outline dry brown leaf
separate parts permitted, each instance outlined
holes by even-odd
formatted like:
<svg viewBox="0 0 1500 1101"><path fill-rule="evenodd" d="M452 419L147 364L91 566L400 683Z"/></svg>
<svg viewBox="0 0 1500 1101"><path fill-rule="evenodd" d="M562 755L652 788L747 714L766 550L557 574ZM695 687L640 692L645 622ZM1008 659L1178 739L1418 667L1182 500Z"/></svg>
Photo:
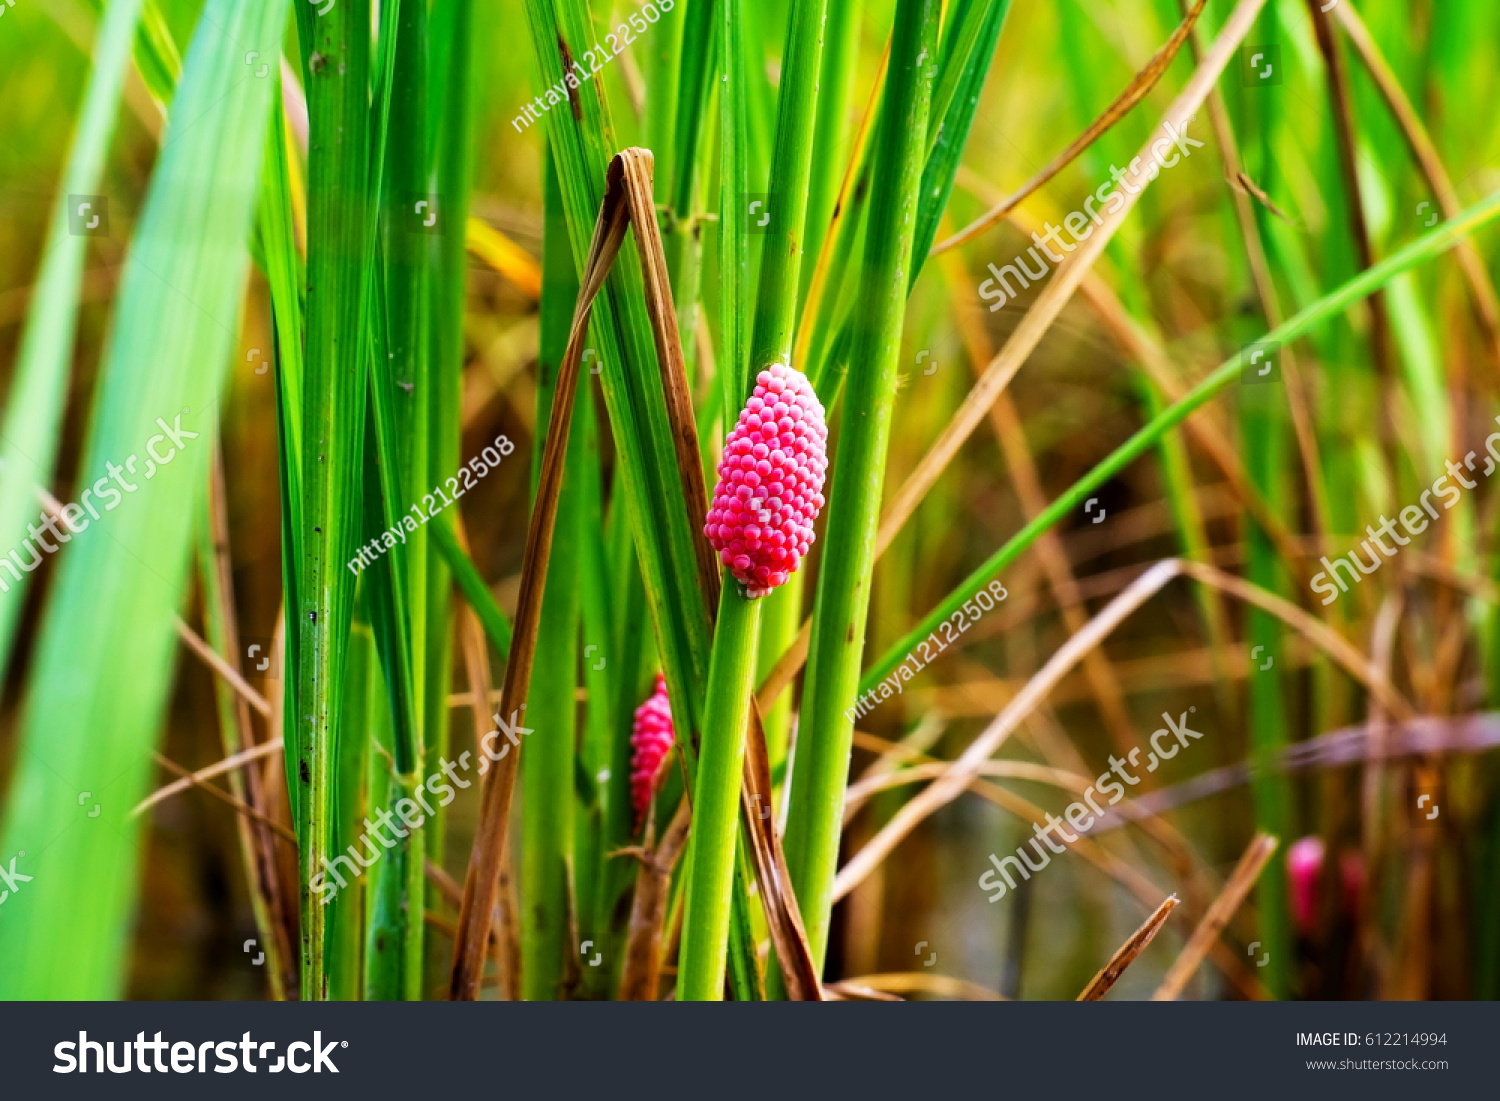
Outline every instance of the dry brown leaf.
<svg viewBox="0 0 1500 1101"><path fill-rule="evenodd" d="M1178 904L1177 896L1173 895L1166 898L1156 910L1124 943L1078 996L1077 1001L1100 1001L1123 973L1155 937Z"/></svg>
<svg viewBox="0 0 1500 1101"><path fill-rule="evenodd" d="M1178 996L1252 886L1277 846L1277 838L1262 832L1253 838L1224 887L1196 928L1153 996L1153 1000L1175 1000Z"/></svg>
<svg viewBox="0 0 1500 1101"><path fill-rule="evenodd" d="M592 306L619 252L629 220L621 159L617 156L609 166L600 214L588 254L568 344L561 364L542 457L535 502L527 536L511 647L502 694L501 715L518 715L524 709L533 661L577 382ZM483 775L481 802L457 926L449 991L452 1000L477 1000L493 916L521 748L519 744Z"/></svg>

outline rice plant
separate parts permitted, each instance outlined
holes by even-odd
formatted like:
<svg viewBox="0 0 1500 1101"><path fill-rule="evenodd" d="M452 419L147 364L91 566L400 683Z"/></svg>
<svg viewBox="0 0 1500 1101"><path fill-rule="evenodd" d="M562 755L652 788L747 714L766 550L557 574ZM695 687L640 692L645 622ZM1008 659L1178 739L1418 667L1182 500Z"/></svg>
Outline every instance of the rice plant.
<svg viewBox="0 0 1500 1101"><path fill-rule="evenodd" d="M1488 998L1500 993L1500 653L1494 472L1500 461L1500 302L1494 289L1500 138L1491 122L1500 16L1488 3L1385 0L644 0L88 0L56 6L3 7L5 185L0 557L0 997L692 1000Z"/></svg>

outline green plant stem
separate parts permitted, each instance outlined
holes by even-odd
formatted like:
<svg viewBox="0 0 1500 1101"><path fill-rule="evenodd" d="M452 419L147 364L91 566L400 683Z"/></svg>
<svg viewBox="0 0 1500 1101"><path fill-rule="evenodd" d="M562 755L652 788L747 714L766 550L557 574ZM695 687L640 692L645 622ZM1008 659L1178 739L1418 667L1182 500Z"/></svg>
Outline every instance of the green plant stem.
<svg viewBox="0 0 1500 1101"><path fill-rule="evenodd" d="M693 837L679 967L678 1000L722 1000L727 956L743 761L760 615L760 602L743 597L735 580L726 574L721 595L704 712L703 735L693 807Z"/></svg>
<svg viewBox="0 0 1500 1101"><path fill-rule="evenodd" d="M286 728L288 780L301 786L297 830L302 861L302 983L304 999L323 1000L329 995L326 967L328 914L307 884L333 854L335 770L341 732L342 680L355 581L345 566L353 551L360 518L366 375L365 304L371 216L369 142L370 11L366 1L337 4L324 18L306 6L298 8L312 140L308 171L308 279L303 441L302 561L297 571L298 591L288 596L288 611L300 636L295 722ZM321 138L340 133L340 142Z"/></svg>
<svg viewBox="0 0 1500 1101"><path fill-rule="evenodd" d="M828 0L818 89L817 112L809 179L803 250L808 257L818 257L832 220L849 154L848 146L851 139L850 111L859 41L858 26L862 6L855 0ZM800 267L799 311L806 298L815 265L805 263Z"/></svg>
<svg viewBox="0 0 1500 1101"><path fill-rule="evenodd" d="M785 584L765 598L764 619L757 664L756 683L761 684L799 634L802 619L806 574L800 570L790 576ZM782 692L772 706L763 713L762 722L767 744L768 758L774 775L778 774L786 763L789 746L792 696L791 692Z"/></svg>
<svg viewBox="0 0 1500 1101"><path fill-rule="evenodd" d="M750 381L760 369L778 360L790 363L798 301L799 278L813 146L817 118L818 76L823 50L823 35L828 0L795 0L788 26L774 156L771 173L770 220L764 242L748 375L740 379L740 389L726 413L726 424L747 398Z"/></svg>
<svg viewBox="0 0 1500 1101"><path fill-rule="evenodd" d="M840 436L831 479L824 548L816 588L810 654L788 812L787 862L806 926L813 959L820 967L827 946L832 886L842 825L842 809L853 729L844 712L854 698L864 640L886 455L888 447L920 182L926 155L927 122L936 63L937 3L933 0L903 0L898 4L878 155L862 283Z"/></svg>
<svg viewBox="0 0 1500 1101"><path fill-rule="evenodd" d="M521 778L525 812L521 833L521 883L525 920L521 923L522 995L527 1001L559 999L566 957L571 889L568 872L573 863L573 805L578 644L581 493L584 432L569 430L563 486L560 491L537 638L528 721L546 736L532 741L521 763ZM566 219L552 157L544 157L545 221L536 424L549 425L555 400L558 376L567 346L578 286L569 245ZM533 502L547 434L538 432L534 445ZM584 392L590 376L579 373L577 392Z"/></svg>
<svg viewBox="0 0 1500 1101"><path fill-rule="evenodd" d="M720 175L721 183L719 237L720 324L718 373L722 419L727 428L744 398L744 383L748 376L748 332L750 253L744 195L751 189L747 153L749 128L747 79L744 62L742 0L721 0L717 40L722 72L720 99ZM710 478L719 454L713 447L708 460Z"/></svg>
<svg viewBox="0 0 1500 1101"><path fill-rule="evenodd" d="M591 938L610 962L608 967L583 967L582 997L591 1000L607 999L618 978L623 917L617 904L635 863L612 855L632 844L633 809L629 796L629 756L617 762L617 748L629 749L628 729L617 706L618 687L627 663L625 647L615 644L621 596L610 584L599 432L591 387L581 387L575 417L584 452L580 487L579 607L586 657L581 666L588 700L578 756L588 795L578 808L575 850L576 909L580 942ZM632 624L633 657L655 661L643 615Z"/></svg>
<svg viewBox="0 0 1500 1101"><path fill-rule="evenodd" d="M467 294L467 253L464 228L468 219L473 140L472 0L436 0L430 10L428 38L428 139L432 144L433 179L448 231L439 237L432 283L432 309L429 330L434 445L430 452L432 482L447 478L461 465L461 412L465 345L463 328ZM447 704L455 636L452 568L436 545L438 537L430 530L426 536L433 551L427 559L428 621L423 737L424 775L433 776L449 753L451 711ZM442 982L448 961L446 944L435 938L426 939L424 988L432 989ZM447 813L442 807L426 827L427 857L441 865L447 845ZM429 906L435 900L432 887L426 887Z"/></svg>
<svg viewBox="0 0 1500 1101"><path fill-rule="evenodd" d="M636 881L635 862L609 856L634 842L634 814L629 785L632 750L629 737L634 709L648 696L659 661L623 501L616 500L616 515L603 527L598 544L585 549L594 565L582 598L584 621L588 639L606 647L607 699L596 693L597 662L585 662L585 676L589 684L589 720L591 727L597 716L609 726L589 766L593 772L608 768L609 780L599 788L602 805L593 932L608 960L621 960L630 908L622 899ZM620 975L612 962L609 973L601 977L604 989L613 989ZM588 427L597 449L600 432L590 408ZM585 976L585 983L600 983ZM591 491L602 494L602 486Z"/></svg>

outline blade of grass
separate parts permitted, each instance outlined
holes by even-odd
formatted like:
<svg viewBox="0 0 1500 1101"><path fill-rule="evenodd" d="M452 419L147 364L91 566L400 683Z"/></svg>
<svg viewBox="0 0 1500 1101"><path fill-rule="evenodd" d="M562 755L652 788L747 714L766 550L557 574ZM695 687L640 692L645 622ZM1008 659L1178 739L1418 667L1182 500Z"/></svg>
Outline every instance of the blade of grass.
<svg viewBox="0 0 1500 1101"><path fill-rule="evenodd" d="M124 813L146 794L153 745L170 690L173 617L182 598L191 543L192 511L181 507L206 481L210 449L186 433L210 434L221 380L230 358L249 264L247 250L272 92L267 82L245 77L245 45L277 55L286 9L285 0L210 0L192 42L173 108L168 140L155 171L125 269L82 463L80 485L106 475L105 465L144 451L161 418L185 417L181 449L105 521L109 537L82 538L64 554L36 652L3 834L6 852L28 851L34 878L0 927L0 996L8 998L104 998L118 996L125 977L127 935L135 895L139 829ZM112 811L80 825L78 794L87 789Z"/></svg>
<svg viewBox="0 0 1500 1101"><path fill-rule="evenodd" d="M675 45L682 70L665 83L668 93L660 107L675 112L675 135L668 144L672 154L666 158L655 154L656 170L667 183L665 197L669 208L663 218L667 260L685 356L692 362L699 325L703 249L702 242L704 196L713 153L711 107L715 69L715 4L707 3L686 6L680 20L669 14L665 26L658 25L654 38L665 41L670 31L680 32ZM654 92L647 107L658 109Z"/></svg>
<svg viewBox="0 0 1500 1101"><path fill-rule="evenodd" d="M280 554L284 603L288 594L297 594L302 557L302 397L305 379L305 266L299 247L296 209L302 209L305 227L306 197L294 175L297 140L285 116L279 82L274 90L273 122L266 139L266 169L263 175L255 243L267 281L273 321L273 351L277 439L277 468L280 503ZM281 685L300 683L300 631L285 631L284 609L277 615ZM297 729L296 692L277 692L271 720L273 739L284 744L283 760L289 759L282 732ZM302 823L302 785L282 784L292 822ZM268 771L267 788L273 787Z"/></svg>
<svg viewBox="0 0 1500 1101"><path fill-rule="evenodd" d="M596 306L599 323L593 330L601 364L599 378L616 453L626 521L634 539L651 618L674 705L678 735L695 754L700 729L701 687L708 670L708 614L683 614L698 607L694 593L700 538L681 498L680 477L671 460L677 446L670 433L658 368L652 363L653 333L645 308L640 266L628 259L634 245L626 241L627 262L617 265ZM591 238L603 200L606 171L616 147L597 80L569 90L572 110L549 112L546 123L566 206L576 269L584 270L589 258ZM593 36L586 8L576 0L529 0L527 10L540 86L557 85Z"/></svg>
<svg viewBox="0 0 1500 1101"><path fill-rule="evenodd" d="M929 125L931 146L923 175L922 194L915 237L911 284L915 282L930 253L931 245L948 202L981 95L986 84L1002 28L1009 11L1009 0L991 0L983 4L973 4L960 16L949 15L950 27L945 27L942 71Z"/></svg>
<svg viewBox="0 0 1500 1101"><path fill-rule="evenodd" d="M850 153L851 138L849 120L859 42L860 5L854 0L828 0L817 102L804 231L804 253L818 258L833 218ZM744 145L727 134L722 139L721 167L743 156ZM802 264L800 274L800 303L806 300L815 266Z"/></svg>
<svg viewBox="0 0 1500 1101"><path fill-rule="evenodd" d="M461 311L463 253L467 212L461 194L450 194L450 176L439 176L435 153L441 121L436 115L443 80L456 80L462 97L465 72L459 65L450 77L430 32L429 4L403 4L395 27L387 110L375 122L387 130L383 199L387 358L394 379L408 384L391 391L397 429L406 445L406 486L397 509L422 499L460 467L458 414L461 365L444 367L436 358L443 349L452 355L453 304L439 299L451 293L452 269L458 256ZM430 524L420 524L406 542L408 618L403 625L410 641L412 724L410 735L397 727L397 738L409 738L412 761L409 783L416 787L437 770L446 744L448 713L446 697L451 677L451 582L440 556L430 549ZM442 814L425 816L407 858L404 898L409 914L433 902L423 872L425 856L442 857ZM403 994L412 1000L423 997L428 962L439 978L444 954L426 951L423 922L407 919L403 954ZM431 206L437 206L435 234L417 231L432 215ZM445 323L449 331L445 348L436 329ZM461 103L454 123L462 128L466 117ZM457 135L460 159L467 134ZM416 203L428 202L419 223Z"/></svg>
<svg viewBox="0 0 1500 1101"><path fill-rule="evenodd" d="M434 189L449 229L436 241L431 279L430 364L434 392L430 481L444 484L462 462L462 395L465 357L464 324L467 300L467 249L472 243L471 231L478 223L469 212L474 149L473 117L474 107L472 0L440 0L430 9L428 38L429 56L428 132ZM440 550L428 559L428 639L424 742L426 775L434 774L448 755L451 736L445 695L452 678L453 652L457 624L452 596L452 567ZM439 806L439 815L427 824L428 860L442 861L446 848L446 815ZM428 942L423 989L440 986L447 963L446 951ZM438 537L429 531L426 536L435 543ZM453 231L460 225L467 227L462 234Z"/></svg>
<svg viewBox="0 0 1500 1101"><path fill-rule="evenodd" d="M1299 504L1288 461L1287 430L1288 413L1297 436L1314 532L1327 532L1330 519L1322 486L1313 482L1324 466L1304 404L1299 356L1283 357L1287 400L1247 390L1238 406L1243 462L1258 492L1278 515L1297 515ZM1294 977L1294 939L1287 906L1286 870L1279 860L1258 887L1262 922L1260 931L1270 956L1264 980L1276 998L1289 997ZM1288 742L1287 697L1291 687L1286 669L1252 678L1246 686L1245 726L1252 755L1263 765L1276 758ZM1268 328L1276 328L1284 319L1263 243L1269 207L1252 205L1236 188L1234 208L1250 274ZM1291 833L1294 807L1292 787L1283 776L1261 771L1251 789L1252 805L1257 828L1278 837ZM1288 592L1301 584L1300 570L1282 568L1265 530L1251 527L1245 532L1246 554L1245 574L1251 583L1266 590ZM1272 136L1278 127L1289 131L1290 117L1283 103L1265 103L1259 121L1256 176L1272 187L1284 170ZM1263 610L1252 607L1245 618L1245 641L1273 653L1279 643L1279 624ZM1245 178L1237 147L1226 145L1221 151L1228 176L1232 164L1236 183ZM1228 117L1215 118L1216 131L1228 139L1233 133ZM1269 12L1270 33L1280 33L1283 10ZM1323 689L1327 669L1314 672L1314 684ZM1243 326L1233 339L1242 340L1247 335ZM1322 46L1326 28L1317 31Z"/></svg>
<svg viewBox="0 0 1500 1101"><path fill-rule="evenodd" d="M46 245L21 344L0 435L0 534L18 542L25 537L26 521L34 514L33 485L51 485L76 332L80 290L88 237L69 232L72 197L96 194L102 179L143 0L111 0L99 27L84 104L48 229ZM18 620L30 579L13 569L15 590L8 584L0 603L0 674L7 667Z"/></svg>

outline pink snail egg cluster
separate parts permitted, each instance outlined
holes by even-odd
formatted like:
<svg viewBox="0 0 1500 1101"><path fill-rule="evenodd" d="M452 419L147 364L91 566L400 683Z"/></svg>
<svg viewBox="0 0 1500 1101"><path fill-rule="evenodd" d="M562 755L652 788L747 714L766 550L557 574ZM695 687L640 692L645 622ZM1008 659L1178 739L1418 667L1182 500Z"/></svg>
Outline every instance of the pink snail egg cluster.
<svg viewBox="0 0 1500 1101"><path fill-rule="evenodd" d="M1290 889L1290 907L1295 924L1303 933L1310 934L1316 926L1319 884L1325 859L1326 845L1319 836L1302 837L1289 847L1286 863Z"/></svg>
<svg viewBox="0 0 1500 1101"><path fill-rule="evenodd" d="M638 826L644 819L652 798L655 782L663 760L674 743L674 727L665 678L658 672L653 694L636 709L631 737L632 753L630 780L632 801Z"/></svg>
<svg viewBox="0 0 1500 1101"><path fill-rule="evenodd" d="M798 567L814 539L813 525L824 504L823 490L827 463L827 432L823 408L803 373L777 362L759 373L754 391L726 441L718 470L719 478L703 532L749 598L763 597L783 584Z"/></svg>

